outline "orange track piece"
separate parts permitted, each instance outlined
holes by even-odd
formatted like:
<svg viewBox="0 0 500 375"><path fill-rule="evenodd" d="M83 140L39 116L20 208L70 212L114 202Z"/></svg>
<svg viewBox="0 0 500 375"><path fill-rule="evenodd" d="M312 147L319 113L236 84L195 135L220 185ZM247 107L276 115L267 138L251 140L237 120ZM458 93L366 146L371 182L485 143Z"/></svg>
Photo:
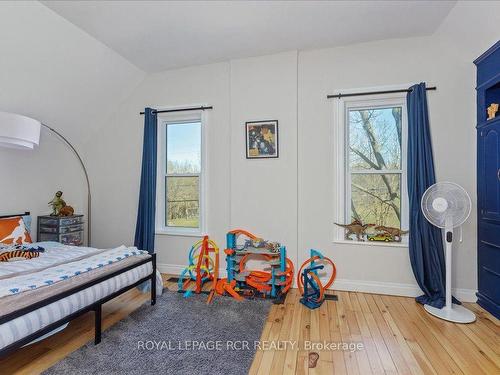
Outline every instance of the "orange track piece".
<svg viewBox="0 0 500 375"><path fill-rule="evenodd" d="M236 285L236 281L234 280L229 283L227 282L227 278L223 278L216 283L215 288L215 292L220 295L222 295L226 292L234 298L239 301L241 301L245 299L239 295L234 289Z"/></svg>
<svg viewBox="0 0 500 375"><path fill-rule="evenodd" d="M201 267L203 262L205 262L206 269L208 269L209 264L208 263L208 259L205 257L208 256L208 236L204 236L200 252L198 259L196 270L196 285L195 292L200 294L202 285Z"/></svg>
<svg viewBox="0 0 500 375"><path fill-rule="evenodd" d="M285 273L284 273L286 277L285 286L282 291L283 294L287 293L288 291L291 287L293 283L294 269L293 262L288 258L286 258L287 267Z"/></svg>
<svg viewBox="0 0 500 375"><path fill-rule="evenodd" d="M271 291L272 287L266 284L262 284L257 281L254 281L250 276L246 278L246 280L247 284L253 287L262 292L263 291Z"/></svg>
<svg viewBox="0 0 500 375"><path fill-rule="evenodd" d="M224 293L224 286L227 281L227 278L222 278L224 279L221 279L216 283L215 290L218 293L216 294L223 295Z"/></svg>
<svg viewBox="0 0 500 375"><path fill-rule="evenodd" d="M236 282L237 281L233 280L228 285L227 281L226 284L224 286L225 291L229 293L232 297L239 301L243 301L245 299L237 293L234 289L235 285L236 287Z"/></svg>
<svg viewBox="0 0 500 375"><path fill-rule="evenodd" d="M207 299L206 305L207 303L207 305L211 303L215 293L215 289L213 289L210 293Z"/></svg>
<svg viewBox="0 0 500 375"><path fill-rule="evenodd" d="M245 230L239 229L233 229L235 230L231 230L229 233L233 234L238 235L242 234L250 238L250 239L254 239L258 237L255 235Z"/></svg>

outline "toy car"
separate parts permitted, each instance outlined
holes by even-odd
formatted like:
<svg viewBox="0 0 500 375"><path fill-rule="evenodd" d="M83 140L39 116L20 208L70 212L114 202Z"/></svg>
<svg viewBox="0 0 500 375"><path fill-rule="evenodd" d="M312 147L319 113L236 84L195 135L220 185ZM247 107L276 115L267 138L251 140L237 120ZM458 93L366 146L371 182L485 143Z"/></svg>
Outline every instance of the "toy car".
<svg viewBox="0 0 500 375"><path fill-rule="evenodd" d="M392 242L394 241L393 237L390 234L386 233L382 233L384 234L378 234L370 236L368 238L369 241L377 241L388 242Z"/></svg>

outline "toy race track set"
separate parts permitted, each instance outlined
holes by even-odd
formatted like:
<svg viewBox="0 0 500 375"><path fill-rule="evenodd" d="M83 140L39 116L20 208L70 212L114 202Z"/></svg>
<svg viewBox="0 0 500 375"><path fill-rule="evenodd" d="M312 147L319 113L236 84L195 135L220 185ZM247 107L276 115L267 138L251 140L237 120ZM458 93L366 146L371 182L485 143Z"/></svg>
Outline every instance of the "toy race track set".
<svg viewBox="0 0 500 375"><path fill-rule="evenodd" d="M290 259L286 257L286 247L276 242L266 241L244 230L233 230L226 234L227 246L226 251L227 275L227 279L229 283L233 283L242 296L251 298L255 297L259 297L276 299L276 302L282 302L293 282L294 269L293 264ZM250 270L246 266L249 259L257 259L265 262L265 268L270 271L256 270ZM246 238L243 245L237 245L239 236L243 236Z"/></svg>
<svg viewBox="0 0 500 375"><path fill-rule="evenodd" d="M265 240L247 231L240 229L235 229L226 234L226 264L227 278L219 278L219 249L216 243L207 236L195 243L191 248L188 255L189 263L178 278L171 278L170 281L177 281L179 293L183 293L184 297L189 297L192 293L201 294L208 294L207 304L211 303L215 295L229 296L239 301L257 298L271 299L275 304L283 303L287 293L293 284L294 276L294 264L287 256L286 247L277 242ZM325 299L336 300L336 296L326 295L324 291L331 286L335 278L336 272L334 263L316 250L311 250L311 257L303 263L297 276L297 283L302 297L300 302L309 308L313 309L319 307ZM330 270L330 275L327 282L323 284L320 278L319 270L323 272ZM250 261L259 261L259 269L252 269L246 264ZM194 288L189 286L194 282Z"/></svg>

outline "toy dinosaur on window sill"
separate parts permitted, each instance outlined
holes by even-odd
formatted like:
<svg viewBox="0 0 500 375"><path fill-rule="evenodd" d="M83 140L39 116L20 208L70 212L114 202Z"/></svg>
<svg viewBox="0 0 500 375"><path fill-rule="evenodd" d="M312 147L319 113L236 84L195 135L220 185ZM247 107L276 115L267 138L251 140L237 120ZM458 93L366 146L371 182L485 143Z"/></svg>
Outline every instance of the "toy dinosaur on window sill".
<svg viewBox="0 0 500 375"><path fill-rule="evenodd" d="M375 230L379 231L392 237L394 242L401 242L402 238L402 235L404 235L408 233L410 231L406 230L402 230L399 228L383 226L377 226L376 225Z"/></svg>
<svg viewBox="0 0 500 375"><path fill-rule="evenodd" d="M358 241L364 241L364 238L365 232L368 227L372 227L376 225L374 224L364 224L360 221L355 219L352 223L348 224L344 224L334 223L338 226L345 228L346 232L345 233L345 239L348 240L352 240L349 235L355 234Z"/></svg>

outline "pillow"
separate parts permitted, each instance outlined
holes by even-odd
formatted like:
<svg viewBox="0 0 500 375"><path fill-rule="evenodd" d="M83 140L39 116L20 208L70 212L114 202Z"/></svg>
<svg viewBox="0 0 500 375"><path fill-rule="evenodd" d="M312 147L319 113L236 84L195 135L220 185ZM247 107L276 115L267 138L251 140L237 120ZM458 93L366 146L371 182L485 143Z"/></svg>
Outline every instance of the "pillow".
<svg viewBox="0 0 500 375"><path fill-rule="evenodd" d="M19 245L23 244L32 243L32 240L29 231L26 227L25 223L22 217L16 216L17 217L12 217L0 219L0 244L9 245Z"/></svg>

